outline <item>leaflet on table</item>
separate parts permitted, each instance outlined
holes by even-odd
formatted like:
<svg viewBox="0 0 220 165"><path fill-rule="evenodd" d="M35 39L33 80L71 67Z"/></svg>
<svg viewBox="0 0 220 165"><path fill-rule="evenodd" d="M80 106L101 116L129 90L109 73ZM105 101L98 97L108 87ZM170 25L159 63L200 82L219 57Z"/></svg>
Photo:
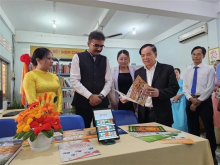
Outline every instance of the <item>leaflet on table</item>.
<svg viewBox="0 0 220 165"><path fill-rule="evenodd" d="M61 143L57 146L59 146L59 151L62 163L63 162L74 160L80 159L93 156L100 155L100 152L95 147L88 139L86 139L82 140L72 141Z"/></svg>
<svg viewBox="0 0 220 165"><path fill-rule="evenodd" d="M178 133L174 132L166 134L162 134L147 136L140 137L138 138L147 142L152 142L167 138L178 135Z"/></svg>
<svg viewBox="0 0 220 165"><path fill-rule="evenodd" d="M195 143L192 139L188 138L184 132L178 132L178 135L170 137L165 139L161 139L161 141L160 139L161 143L172 144L195 144Z"/></svg>
<svg viewBox="0 0 220 165"><path fill-rule="evenodd" d="M166 132L166 130L161 126L128 126L129 133L130 132Z"/></svg>
<svg viewBox="0 0 220 165"><path fill-rule="evenodd" d="M9 141L2 141L3 139L2 137L0 140L0 165L8 165L18 153L21 149L22 144L23 140L17 140L19 139L13 140L8 140L12 137L8 137L10 138L4 138L4 139Z"/></svg>
<svg viewBox="0 0 220 165"><path fill-rule="evenodd" d="M147 98L147 90L151 87L139 76L138 75L129 89L126 95L117 90L115 90L119 95L128 100L141 105L144 106L146 102Z"/></svg>
<svg viewBox="0 0 220 165"><path fill-rule="evenodd" d="M165 135L173 132L130 132L128 133L137 138L142 137L150 136L157 135Z"/></svg>
<svg viewBox="0 0 220 165"><path fill-rule="evenodd" d="M94 111L95 120L97 129L98 136L99 140L103 140L108 139L118 138L118 136L116 132L116 129L111 110L103 110L101 111Z"/></svg>

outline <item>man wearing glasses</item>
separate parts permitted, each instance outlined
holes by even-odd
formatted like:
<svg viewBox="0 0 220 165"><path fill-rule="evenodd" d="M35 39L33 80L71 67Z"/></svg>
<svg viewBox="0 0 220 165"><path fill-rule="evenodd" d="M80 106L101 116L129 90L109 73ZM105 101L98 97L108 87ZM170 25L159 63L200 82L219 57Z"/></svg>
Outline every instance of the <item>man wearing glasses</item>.
<svg viewBox="0 0 220 165"><path fill-rule="evenodd" d="M90 127L93 116L93 109L108 108L109 102L106 96L110 91L112 83L112 79L111 76L109 63L108 58L100 54L104 46L105 37L102 32L94 31L90 33L88 40L88 50L81 53L75 54L72 60L70 76L71 83L72 87L76 90L72 104L76 109L76 114L82 116L84 120L86 129ZM93 123L94 125L94 120Z"/></svg>
<svg viewBox="0 0 220 165"><path fill-rule="evenodd" d="M199 115L203 122L205 129L206 133L206 137L209 141L211 149L214 162L215 165L218 164L217 160L215 156L216 144L213 121L213 109L212 104L211 95L215 88L215 73L214 68L202 63L206 53L206 48L198 46L192 49L191 53L193 62L194 62L194 66L186 70L184 75L183 82L183 91L187 99L186 110L188 121L189 133L200 136L200 132Z"/></svg>

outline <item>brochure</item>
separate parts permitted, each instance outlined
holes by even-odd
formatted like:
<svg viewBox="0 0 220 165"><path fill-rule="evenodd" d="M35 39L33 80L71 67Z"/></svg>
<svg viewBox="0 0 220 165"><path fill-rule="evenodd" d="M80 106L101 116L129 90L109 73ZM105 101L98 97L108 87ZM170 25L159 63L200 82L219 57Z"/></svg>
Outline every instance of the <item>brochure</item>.
<svg viewBox="0 0 220 165"><path fill-rule="evenodd" d="M128 94L124 94L117 90L115 90L119 95L126 99L130 101L141 105L144 106L146 102L147 98L147 90L151 87L139 76L138 75L129 89L127 93Z"/></svg>
<svg viewBox="0 0 220 165"><path fill-rule="evenodd" d="M195 143L192 139L188 138L184 132L178 132L178 135L170 137L165 139L161 139L161 141L160 139L161 143L172 144L195 144Z"/></svg>
<svg viewBox="0 0 220 165"><path fill-rule="evenodd" d="M175 132L171 132L173 133L163 134L148 136L140 137L138 138L147 142L152 142L167 138L178 135L179 134Z"/></svg>
<svg viewBox="0 0 220 165"><path fill-rule="evenodd" d="M6 142L0 141L0 165L8 165L18 153L21 149L23 140L22 142L22 140L14 140L16 141L11 140L9 141L4 141ZM8 139L11 138L10 136ZM1 139L2 141L2 138Z"/></svg>
<svg viewBox="0 0 220 165"><path fill-rule="evenodd" d="M130 132L166 132L166 130L161 126L128 126L129 133Z"/></svg>
<svg viewBox="0 0 220 165"><path fill-rule="evenodd" d="M84 139L84 140L71 141L62 143L59 144L59 151L62 163L63 162L74 160L80 159L93 156L100 155L100 152L95 147L88 139Z"/></svg>

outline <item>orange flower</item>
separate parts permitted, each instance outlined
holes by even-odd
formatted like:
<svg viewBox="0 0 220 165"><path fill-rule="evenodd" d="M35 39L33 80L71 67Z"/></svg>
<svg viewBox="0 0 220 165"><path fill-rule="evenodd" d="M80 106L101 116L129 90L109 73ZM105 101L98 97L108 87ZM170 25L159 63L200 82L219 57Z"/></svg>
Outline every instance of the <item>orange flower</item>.
<svg viewBox="0 0 220 165"><path fill-rule="evenodd" d="M41 104L42 99L41 95L38 95L38 100Z"/></svg>
<svg viewBox="0 0 220 165"><path fill-rule="evenodd" d="M44 101L48 100L47 99L47 93L44 93Z"/></svg>
<svg viewBox="0 0 220 165"><path fill-rule="evenodd" d="M48 101L50 102L52 98L52 94L50 92L48 96Z"/></svg>
<svg viewBox="0 0 220 165"><path fill-rule="evenodd" d="M22 96L21 101L22 105L25 106L26 104L25 98L23 97Z"/></svg>

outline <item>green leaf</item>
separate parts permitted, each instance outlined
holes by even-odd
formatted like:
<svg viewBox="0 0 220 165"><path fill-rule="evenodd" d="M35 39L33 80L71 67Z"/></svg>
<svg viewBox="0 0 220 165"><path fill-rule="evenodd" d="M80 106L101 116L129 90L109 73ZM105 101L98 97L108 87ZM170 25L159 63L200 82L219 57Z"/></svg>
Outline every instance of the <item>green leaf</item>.
<svg viewBox="0 0 220 165"><path fill-rule="evenodd" d="M13 139L17 138L18 134L15 134L13 138Z"/></svg>
<svg viewBox="0 0 220 165"><path fill-rule="evenodd" d="M53 138L54 132L54 130L52 129L49 131L47 131L51 138L52 136Z"/></svg>
<svg viewBox="0 0 220 165"><path fill-rule="evenodd" d="M25 133L23 130L22 132L21 132L18 134L17 139L21 139Z"/></svg>
<svg viewBox="0 0 220 165"><path fill-rule="evenodd" d="M55 96L53 102L56 103L58 98L58 96Z"/></svg>
<svg viewBox="0 0 220 165"><path fill-rule="evenodd" d="M26 132L23 137L23 140L25 140L29 138L33 133L33 131L28 131L30 132Z"/></svg>
<svg viewBox="0 0 220 165"><path fill-rule="evenodd" d="M58 133L59 131L62 135L63 134L63 130L62 129L58 129Z"/></svg>
<svg viewBox="0 0 220 165"><path fill-rule="evenodd" d="M36 139L38 135L36 135L33 133L30 137L30 141L32 142Z"/></svg>
<svg viewBox="0 0 220 165"><path fill-rule="evenodd" d="M43 130L42 133L48 138L50 138L50 136L48 132L48 131Z"/></svg>

